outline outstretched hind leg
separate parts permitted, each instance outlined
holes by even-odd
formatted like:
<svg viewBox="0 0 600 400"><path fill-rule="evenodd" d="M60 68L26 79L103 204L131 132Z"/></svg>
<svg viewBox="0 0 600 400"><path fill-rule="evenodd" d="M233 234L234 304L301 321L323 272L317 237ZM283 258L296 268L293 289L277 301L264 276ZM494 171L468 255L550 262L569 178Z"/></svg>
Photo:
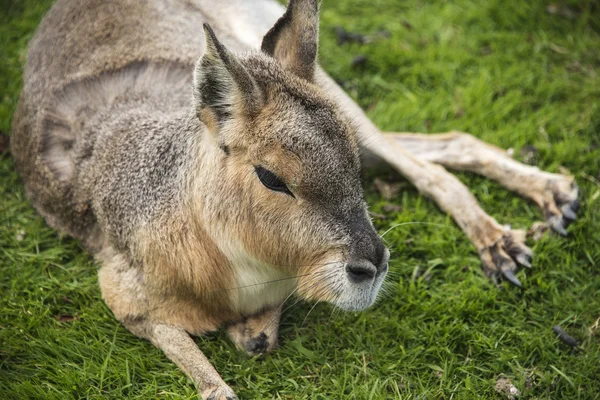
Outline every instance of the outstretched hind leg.
<svg viewBox="0 0 600 400"><path fill-rule="evenodd" d="M525 245L525 232L501 225L481 208L475 198L469 190L460 180L440 166L419 158L398 145L389 141L380 135L380 137L371 137L369 150L395 168L414 184L421 194L433 199L442 210L450 214L476 247L482 261L484 271L487 276L495 280L500 277L504 277L514 285L521 287L521 282L516 278L515 273L519 265L530 268L533 255L532 250Z"/></svg>
<svg viewBox="0 0 600 400"><path fill-rule="evenodd" d="M538 168L520 163L511 158L506 151L483 142L469 134L457 132L438 134L396 133L385 134L386 138L410 152L420 159L439 164L452 169L473 172L495 180L507 188L521 195L534 201L542 210L549 226L562 235L567 235L566 228L576 217L576 213L579 208L579 190L572 177L543 171Z"/></svg>

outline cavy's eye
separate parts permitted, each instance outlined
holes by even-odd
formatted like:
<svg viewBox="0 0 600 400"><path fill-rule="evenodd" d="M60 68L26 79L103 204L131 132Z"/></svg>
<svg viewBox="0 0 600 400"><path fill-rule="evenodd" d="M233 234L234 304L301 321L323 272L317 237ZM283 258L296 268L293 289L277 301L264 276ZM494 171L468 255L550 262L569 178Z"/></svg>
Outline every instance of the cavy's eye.
<svg viewBox="0 0 600 400"><path fill-rule="evenodd" d="M255 171L259 179L264 186L271 190L285 193L293 197L295 197L291 192L283 181L276 175L272 172L260 166L255 166Z"/></svg>

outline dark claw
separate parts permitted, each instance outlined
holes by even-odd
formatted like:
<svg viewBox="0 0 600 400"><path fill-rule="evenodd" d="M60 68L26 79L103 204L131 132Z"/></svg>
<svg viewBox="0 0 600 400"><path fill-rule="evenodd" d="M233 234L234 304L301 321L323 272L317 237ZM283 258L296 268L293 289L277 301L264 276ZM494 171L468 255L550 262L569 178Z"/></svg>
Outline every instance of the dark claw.
<svg viewBox="0 0 600 400"><path fill-rule="evenodd" d="M561 209L562 212L564 217L568 219L573 221L576 220L576 216L575 212L569 204L565 204Z"/></svg>
<svg viewBox="0 0 600 400"><path fill-rule="evenodd" d="M256 337L251 339L245 344L246 350L250 356L254 356L261 355L267 352L269 344L267 335L263 331Z"/></svg>
<svg viewBox="0 0 600 400"><path fill-rule="evenodd" d="M558 233L563 236L567 236L567 232L563 225L562 220L562 218L555 218L553 217L549 222L552 228Z"/></svg>
<svg viewBox="0 0 600 400"><path fill-rule="evenodd" d="M506 269L508 270L503 270L502 272L505 278L514 285L520 288L522 288L522 284L521 283L511 270Z"/></svg>
<svg viewBox="0 0 600 400"><path fill-rule="evenodd" d="M516 261L521 265L525 267L530 268L532 267L531 260L531 256L524 254L518 254L516 257Z"/></svg>
<svg viewBox="0 0 600 400"><path fill-rule="evenodd" d="M580 206L580 201L577 199L571 203L571 209L575 212L577 212L579 210Z"/></svg>

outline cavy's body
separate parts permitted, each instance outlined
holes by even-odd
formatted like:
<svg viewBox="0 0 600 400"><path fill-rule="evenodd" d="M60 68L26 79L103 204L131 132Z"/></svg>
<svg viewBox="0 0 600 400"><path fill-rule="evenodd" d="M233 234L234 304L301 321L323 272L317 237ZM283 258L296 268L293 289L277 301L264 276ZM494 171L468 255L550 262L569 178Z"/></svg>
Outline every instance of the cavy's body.
<svg viewBox="0 0 600 400"><path fill-rule="evenodd" d="M329 301L345 309L359 310L373 303L386 272L388 254L368 217L360 183L357 133L333 101L317 86L316 69L318 18L316 1L299 1L264 41L263 52L251 51L285 10L273 2L229 3L216 10L213 2L60 0L48 14L31 44L24 88L14 123L13 151L29 197L51 226L80 240L100 261L99 281L104 299L119 320L135 334L151 340L196 381L204 397L234 396L187 334L201 335L227 324L232 340L250 354L261 354L275 347L280 306L292 293L317 301ZM237 58L227 48L248 53ZM202 25L210 20L217 33Z"/></svg>
<svg viewBox="0 0 600 400"><path fill-rule="evenodd" d="M524 245L522 233L505 228L483 212L467 189L446 171L430 161L487 175L537 202L557 231L576 206L576 189L569 178L517 164L499 150L461 133L433 136L397 135L385 140L356 104L316 65L318 22L316 0L296 0L272 29L285 10L274 1L147 0L59 0L45 18L30 45L23 89L13 127L13 153L31 202L53 227L80 240L101 261L99 279L104 299L115 314L132 332L153 342L196 381L204 398L234 398L234 394L214 370L187 334L203 334L225 324L237 345L251 354L265 353L275 347L280 306L292 294L357 311L373 303L386 271L388 255L368 218L359 179L359 145L394 166L453 217L476 245L489 275L503 274L514 282L515 261L528 265L532 252Z"/></svg>

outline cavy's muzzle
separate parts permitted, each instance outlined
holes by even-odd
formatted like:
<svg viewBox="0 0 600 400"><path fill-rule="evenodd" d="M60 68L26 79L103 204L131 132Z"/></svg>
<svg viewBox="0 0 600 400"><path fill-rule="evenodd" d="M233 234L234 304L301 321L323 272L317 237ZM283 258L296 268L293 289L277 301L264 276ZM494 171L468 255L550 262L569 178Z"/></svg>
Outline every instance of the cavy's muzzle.
<svg viewBox="0 0 600 400"><path fill-rule="evenodd" d="M342 293L337 299L335 303L340 308L351 311L357 311L368 307L374 303L376 299L388 269L388 264L390 252L383 246L379 259L376 264L366 259L352 259L344 265L345 281L342 285Z"/></svg>

